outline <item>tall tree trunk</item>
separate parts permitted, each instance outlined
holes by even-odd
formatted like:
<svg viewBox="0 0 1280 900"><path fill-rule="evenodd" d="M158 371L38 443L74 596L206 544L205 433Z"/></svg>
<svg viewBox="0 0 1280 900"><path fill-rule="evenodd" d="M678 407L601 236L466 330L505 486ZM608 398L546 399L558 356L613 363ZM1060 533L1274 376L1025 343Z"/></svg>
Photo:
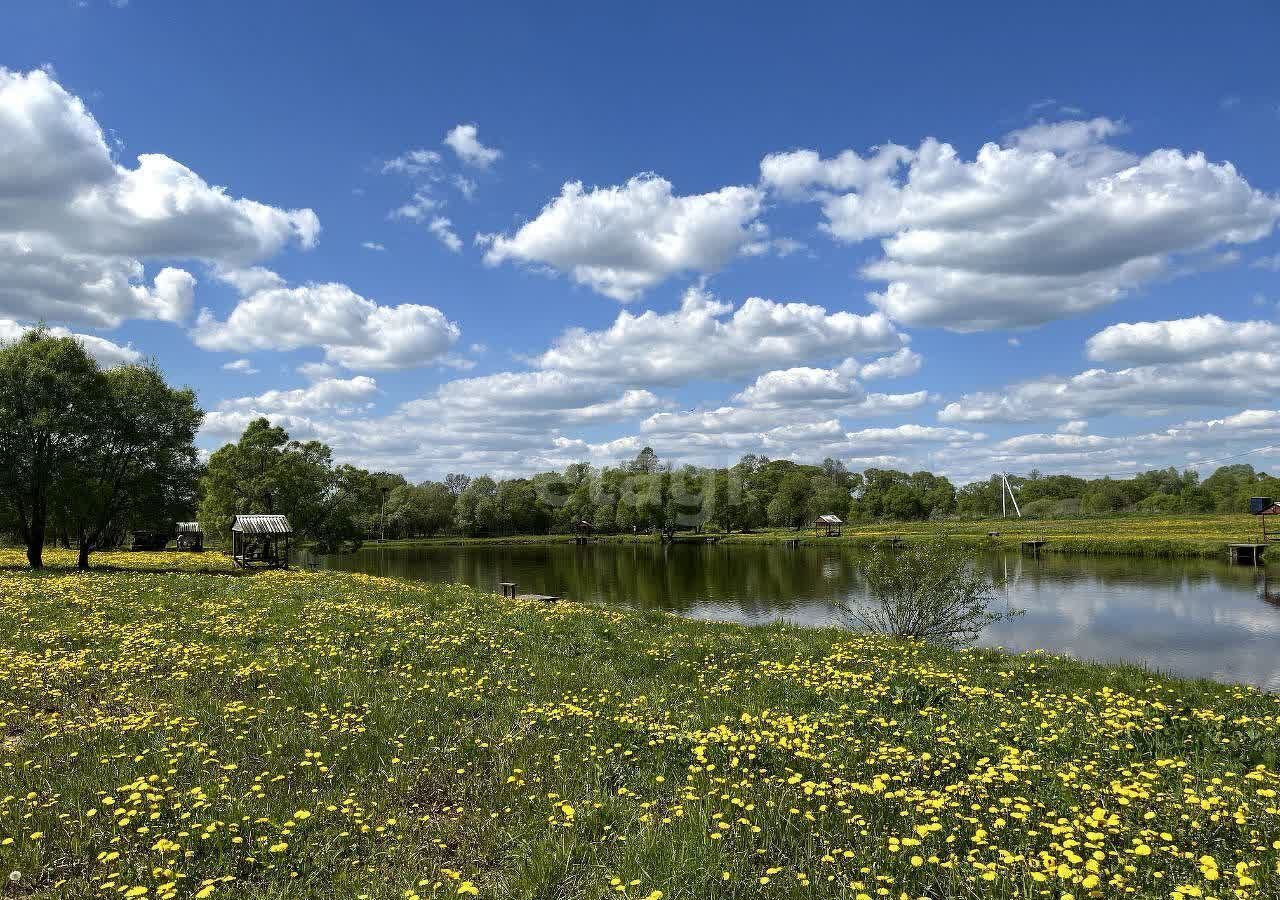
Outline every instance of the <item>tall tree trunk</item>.
<svg viewBox="0 0 1280 900"><path fill-rule="evenodd" d="M78 541L77 545L78 549L77 566L77 570L86 571L89 569L89 558L91 550L95 542L91 539L91 535L83 527L78 530Z"/></svg>
<svg viewBox="0 0 1280 900"><path fill-rule="evenodd" d="M31 526L27 533L27 557L30 569L40 569L44 566L42 557L45 539L45 523L38 516L33 514Z"/></svg>

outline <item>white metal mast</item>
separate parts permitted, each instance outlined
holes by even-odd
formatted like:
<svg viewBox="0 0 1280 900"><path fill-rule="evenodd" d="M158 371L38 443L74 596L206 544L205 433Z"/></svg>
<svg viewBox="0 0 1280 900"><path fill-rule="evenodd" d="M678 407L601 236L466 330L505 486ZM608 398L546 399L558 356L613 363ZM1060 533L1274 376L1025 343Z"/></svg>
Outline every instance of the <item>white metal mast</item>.
<svg viewBox="0 0 1280 900"><path fill-rule="evenodd" d="M1000 475L1003 485L1002 496L1002 517L1007 515L1006 494L1008 498L1013 504L1018 517L1021 517L1020 509L1007 475L1003 471Z"/></svg>

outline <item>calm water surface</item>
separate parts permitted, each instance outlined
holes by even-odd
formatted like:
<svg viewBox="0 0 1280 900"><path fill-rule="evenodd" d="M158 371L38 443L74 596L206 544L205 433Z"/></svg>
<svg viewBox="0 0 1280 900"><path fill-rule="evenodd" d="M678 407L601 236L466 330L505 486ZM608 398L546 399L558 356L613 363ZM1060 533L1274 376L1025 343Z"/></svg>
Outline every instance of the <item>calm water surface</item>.
<svg viewBox="0 0 1280 900"><path fill-rule="evenodd" d="M1267 580L1264 570L1213 561L1046 555L1038 558L1013 553L985 555L981 563L1007 579L1008 603L1027 614L989 628L980 643L1016 651L1042 649L1084 659L1141 663L1155 670L1250 684L1280 691L1280 569ZM803 625L840 624L840 605L866 596L856 570L860 552L846 547L788 549L778 546L598 545L470 546L399 548L367 547L354 554L319 558L321 566L431 582L457 582L496 592L498 581L516 581L519 591L671 611L696 618L763 624L780 619Z"/></svg>

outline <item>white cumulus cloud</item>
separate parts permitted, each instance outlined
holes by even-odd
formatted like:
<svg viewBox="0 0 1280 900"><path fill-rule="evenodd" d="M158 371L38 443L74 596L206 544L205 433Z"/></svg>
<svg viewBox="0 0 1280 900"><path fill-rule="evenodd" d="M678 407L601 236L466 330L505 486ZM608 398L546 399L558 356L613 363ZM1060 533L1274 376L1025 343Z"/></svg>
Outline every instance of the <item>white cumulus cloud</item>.
<svg viewBox="0 0 1280 900"><path fill-rule="evenodd" d="M460 336L460 328L435 307L417 304L383 306L354 292L348 285L337 283L315 283L292 286L260 278L257 285L241 299L226 319L219 321L210 310L203 310L190 334L198 346L209 350L236 351L269 349L290 350L312 346L322 347L327 360L350 369L403 369L443 362ZM246 283L239 275L231 275L230 280Z"/></svg>
<svg viewBox="0 0 1280 900"><path fill-rule="evenodd" d="M1220 406L1225 396L1243 401L1272 399L1280 394L1280 356L1266 351L1236 351L1206 358L1117 369L1091 369L1069 377L1047 376L1016 384L997 391L973 392L945 406L939 413L939 420L947 422L1019 422L1085 419L1113 414L1153 416L1184 408Z"/></svg>
<svg viewBox="0 0 1280 900"><path fill-rule="evenodd" d="M98 363L106 369L141 362L142 354L131 346L119 344L95 335L73 332L63 326L47 327L47 331L54 337L71 337L77 340ZM13 343L33 328L10 319L0 319L0 344Z"/></svg>
<svg viewBox="0 0 1280 900"><path fill-rule="evenodd" d="M736 307L696 287L688 289L678 310L666 314L649 311L636 316L623 310L609 328L601 330L569 329L537 361L538 367L602 378L652 384L678 384L697 379L724 379L748 376L770 369L811 360L840 359L850 355L899 349L907 340L882 313L860 315L842 311L830 312L818 305L750 298Z"/></svg>
<svg viewBox="0 0 1280 900"><path fill-rule="evenodd" d="M810 149L774 154L761 161L762 182L785 197L806 196L822 206L825 230L837 241L852 243L878 238L883 254L863 268L864 277L886 283L868 299L899 322L969 331L1037 325L1105 306L1160 275L1174 274L1173 259L1255 241L1271 233L1280 210L1280 199L1252 187L1230 162L1211 162L1203 154L1163 148L1139 157L1105 143L1122 128L1108 119L1041 123L980 148L968 161L951 145L929 137L914 149L885 144L864 157L850 150L826 160Z"/></svg>
<svg viewBox="0 0 1280 900"><path fill-rule="evenodd" d="M435 216L428 226L429 231L450 251L456 253L462 249L462 241L453 230L451 219L441 216Z"/></svg>
<svg viewBox="0 0 1280 900"><path fill-rule="evenodd" d="M1268 321L1227 321L1213 313L1176 320L1114 324L1090 337L1086 345L1088 357L1097 361L1145 364L1197 359L1240 350L1262 350L1280 347L1280 326Z"/></svg>
<svg viewBox="0 0 1280 900"><path fill-rule="evenodd" d="M501 151L484 145L478 140L478 127L474 124L459 124L449 131L443 142L450 147L464 164L479 168L488 168L501 157Z"/></svg>
<svg viewBox="0 0 1280 900"><path fill-rule="evenodd" d="M923 357L909 348L904 347L891 355L882 357L862 366L859 370L859 374L863 379L870 380L880 378L891 378L904 377L918 373L923 366Z"/></svg>
<svg viewBox="0 0 1280 900"><path fill-rule="evenodd" d="M44 318L111 327L128 318L183 319L190 311L194 277L180 268L164 267L147 284L146 261L196 260L242 266L275 254L292 242L306 248L315 244L321 226L310 209L283 209L230 194L225 188L210 185L194 171L166 155L153 153L138 156L135 167L115 162L101 127L82 103L42 70L22 73L0 68L0 313L22 319Z"/></svg>
<svg viewBox="0 0 1280 900"><path fill-rule="evenodd" d="M676 195L670 182L655 175L642 175L631 178L625 185L587 190L579 181L564 184L561 194L545 206L538 216L511 234L483 235L480 239L489 245L484 260L490 265L512 262L551 267L608 297L624 302L632 300L649 288L679 273L709 273L717 270L767 232L756 220L762 210L763 196L756 187L730 186L706 194Z"/></svg>
<svg viewBox="0 0 1280 900"><path fill-rule="evenodd" d="M258 395L226 399L217 404L215 409L207 413L201 431L202 438L214 441L235 440L253 420L264 417L287 430L292 438L329 440L341 446L344 442L343 432L350 427L351 417L368 410L378 392L377 381L365 375L348 379L328 378L319 380L304 388L288 390L271 390Z"/></svg>

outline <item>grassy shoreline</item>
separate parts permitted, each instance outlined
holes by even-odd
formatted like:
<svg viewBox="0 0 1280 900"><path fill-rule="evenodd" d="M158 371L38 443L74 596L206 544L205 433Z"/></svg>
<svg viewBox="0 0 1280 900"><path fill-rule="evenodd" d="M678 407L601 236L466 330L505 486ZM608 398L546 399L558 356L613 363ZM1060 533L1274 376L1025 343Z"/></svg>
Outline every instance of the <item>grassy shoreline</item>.
<svg viewBox="0 0 1280 900"><path fill-rule="evenodd" d="M71 554L53 550L46 573L23 572L19 553L0 550L0 873L17 872L0 894L36 898L416 898L435 897L623 898L1008 897L1270 897L1280 888L1280 695L1037 654L957 653L831 629L737 626L577 604L510 601L470 589L326 572L234 573L215 555L101 554L102 571L73 573Z"/></svg>
<svg viewBox="0 0 1280 900"><path fill-rule="evenodd" d="M838 545L865 546L897 536L908 542L944 534L981 548L1019 549L1023 540L1045 540L1044 553L1173 557L1226 557L1226 543L1257 541L1257 524L1251 516L1218 514L1187 516L1133 516L1065 519L1001 519L887 523L856 523L845 526L840 537L817 536L813 530L770 529L748 534L706 532L725 544L767 544L799 539L803 545L820 546ZM454 536L387 541L382 544L365 544L384 547L553 544L573 543L573 534L467 538ZM657 543L655 534L592 536L596 543Z"/></svg>

